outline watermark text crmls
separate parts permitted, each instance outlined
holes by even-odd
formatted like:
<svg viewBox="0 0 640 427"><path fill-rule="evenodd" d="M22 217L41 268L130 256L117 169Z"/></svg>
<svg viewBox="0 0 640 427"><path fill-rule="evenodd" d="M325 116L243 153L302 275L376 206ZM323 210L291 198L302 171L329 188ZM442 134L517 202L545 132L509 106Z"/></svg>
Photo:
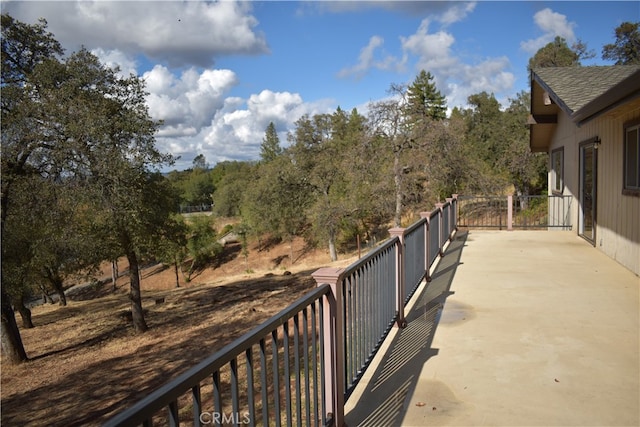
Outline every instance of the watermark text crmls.
<svg viewBox="0 0 640 427"><path fill-rule="evenodd" d="M205 425L210 424L250 424L251 420L248 413L233 413L209 412L205 411L200 414L199 419L201 423Z"/></svg>

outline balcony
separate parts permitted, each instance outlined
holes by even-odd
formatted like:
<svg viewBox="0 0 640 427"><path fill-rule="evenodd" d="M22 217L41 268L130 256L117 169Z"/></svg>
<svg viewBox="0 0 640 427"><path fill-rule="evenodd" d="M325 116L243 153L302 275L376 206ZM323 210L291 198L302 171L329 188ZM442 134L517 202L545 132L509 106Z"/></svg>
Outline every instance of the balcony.
<svg viewBox="0 0 640 427"><path fill-rule="evenodd" d="M475 230L456 230L461 206L455 197L422 215L422 219L406 229L391 229L391 239L344 270L322 269L313 274L319 287L277 315L109 421L108 426L141 425L346 425L350 426L497 425L640 425L639 278L570 232ZM515 229L519 215L510 198L506 208L506 230ZM570 224L535 221L535 228L570 229Z"/></svg>
<svg viewBox="0 0 640 427"><path fill-rule="evenodd" d="M639 293L640 281L635 275L606 256L573 233L524 231L471 231L457 233L432 276L432 281L418 290L407 306L407 328L393 330L345 406L345 419L348 426L492 425L497 426L635 426L640 425Z"/></svg>

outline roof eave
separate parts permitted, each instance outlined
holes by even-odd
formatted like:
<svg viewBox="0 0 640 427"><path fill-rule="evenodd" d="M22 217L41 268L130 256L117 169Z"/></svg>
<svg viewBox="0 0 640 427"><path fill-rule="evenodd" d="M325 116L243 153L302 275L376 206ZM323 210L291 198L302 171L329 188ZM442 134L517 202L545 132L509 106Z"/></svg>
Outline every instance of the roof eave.
<svg viewBox="0 0 640 427"><path fill-rule="evenodd" d="M536 82L549 96L552 102L554 103L569 116L573 116L574 112L571 108L567 106L565 102L544 82L540 76L538 76L533 70L532 75L532 80ZM536 114L533 110L531 114Z"/></svg>

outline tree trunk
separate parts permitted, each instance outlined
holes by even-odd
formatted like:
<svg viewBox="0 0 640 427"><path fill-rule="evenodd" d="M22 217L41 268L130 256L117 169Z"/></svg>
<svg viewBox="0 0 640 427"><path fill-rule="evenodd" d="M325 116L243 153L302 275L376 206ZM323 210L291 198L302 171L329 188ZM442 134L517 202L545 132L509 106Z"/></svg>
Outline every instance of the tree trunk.
<svg viewBox="0 0 640 427"><path fill-rule="evenodd" d="M40 284L38 285L41 290L43 294L43 299L45 303L47 303L54 304L54 303L53 299L49 296L46 287L42 284Z"/></svg>
<svg viewBox="0 0 640 427"><path fill-rule="evenodd" d="M138 261L136 253L132 250L127 253L127 257L129 264L130 289L129 296L131 303L131 310L133 326L135 331L140 333L145 332L148 328L144 318L141 299L140 278Z"/></svg>
<svg viewBox="0 0 640 427"><path fill-rule="evenodd" d="M395 201L394 227L401 227L402 203L402 170L400 167L400 162L399 153L395 153L394 158L394 168L393 166L394 174Z"/></svg>
<svg viewBox="0 0 640 427"><path fill-rule="evenodd" d="M294 261L293 255L294 257L293 244L293 235L294 234L290 235L290 266L292 266Z"/></svg>
<svg viewBox="0 0 640 427"><path fill-rule="evenodd" d="M338 259L337 254L335 240L335 233L333 229L332 229L330 230L329 231L329 250L330 254L331 262L335 262Z"/></svg>
<svg viewBox="0 0 640 427"><path fill-rule="evenodd" d="M112 277L113 291L116 291L117 287L117 281L119 274L118 268L117 259L112 261Z"/></svg>
<svg viewBox="0 0 640 427"><path fill-rule="evenodd" d="M1 329L0 333L2 350L6 357L6 361L11 364L16 364L28 360L22 341L18 327L15 319L15 315L8 295L4 292L4 288L1 293Z"/></svg>
<svg viewBox="0 0 640 427"><path fill-rule="evenodd" d="M179 264L177 260L174 263L174 267L176 283L176 288L178 288L180 287L179 280Z"/></svg>
<svg viewBox="0 0 640 427"><path fill-rule="evenodd" d="M186 275L185 276L185 280L188 282L192 281L191 280L191 276L195 269L196 263L196 258L194 257L191 262Z"/></svg>
<svg viewBox="0 0 640 427"><path fill-rule="evenodd" d="M32 316L31 311L24 303L24 296L21 297L16 300L16 308L20 314L22 319L22 324L24 329L34 328L34 325L32 321Z"/></svg>
<svg viewBox="0 0 640 427"><path fill-rule="evenodd" d="M51 282L52 284L59 296L59 305L62 306L66 306L67 304L66 296L64 291L63 282L61 278L57 275L55 275L51 277Z"/></svg>

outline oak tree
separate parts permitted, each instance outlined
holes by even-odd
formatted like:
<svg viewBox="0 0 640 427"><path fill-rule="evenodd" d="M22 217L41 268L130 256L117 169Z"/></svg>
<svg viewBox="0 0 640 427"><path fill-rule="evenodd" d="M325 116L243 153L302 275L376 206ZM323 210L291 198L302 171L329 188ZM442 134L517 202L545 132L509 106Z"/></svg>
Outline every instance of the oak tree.
<svg viewBox="0 0 640 427"><path fill-rule="evenodd" d="M13 286L22 287L21 275L9 271L11 264L4 261L16 256L5 243L11 241L7 236L7 220L11 214L14 192L19 193L27 188L21 184L25 179L38 174L37 165L32 165L33 159L43 148L41 139L32 137L33 132L40 127L39 117L32 105L28 82L29 77L38 66L44 62L57 57L63 53L61 45L46 28L46 21L40 20L37 24L29 25L16 20L6 13L1 15L2 36L1 45L1 56L2 60L1 77L2 96L1 101L2 145L1 158L0 235L2 235L2 254L1 309L2 320L1 327L2 349L11 364L26 360L27 356L20 336L8 290L10 277L14 278Z"/></svg>

